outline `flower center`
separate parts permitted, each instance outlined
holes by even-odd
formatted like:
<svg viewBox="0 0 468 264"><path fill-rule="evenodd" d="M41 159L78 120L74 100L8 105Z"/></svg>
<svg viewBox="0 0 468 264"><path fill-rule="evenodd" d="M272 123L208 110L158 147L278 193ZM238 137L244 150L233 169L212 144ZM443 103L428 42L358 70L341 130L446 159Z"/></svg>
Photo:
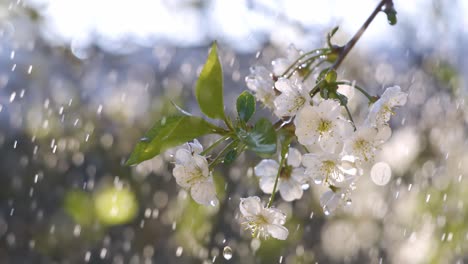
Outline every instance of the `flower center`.
<svg viewBox="0 0 468 264"><path fill-rule="evenodd" d="M201 168L197 166L190 174L191 177L190 178L187 182L188 184L192 185L196 183L201 182L205 177Z"/></svg>
<svg viewBox="0 0 468 264"><path fill-rule="evenodd" d="M372 146L367 140L361 138L357 140L356 140L354 144L354 148L362 157L365 161L368 161L371 157L370 158L371 154Z"/></svg>
<svg viewBox="0 0 468 264"><path fill-rule="evenodd" d="M332 122L329 120L325 119L321 119L319 122L317 129L317 133L318 132L322 135L327 132L332 128Z"/></svg>
<svg viewBox="0 0 468 264"><path fill-rule="evenodd" d="M283 167L280 172L280 179L286 180L290 178L291 178L292 168L292 166L289 166L287 165Z"/></svg>

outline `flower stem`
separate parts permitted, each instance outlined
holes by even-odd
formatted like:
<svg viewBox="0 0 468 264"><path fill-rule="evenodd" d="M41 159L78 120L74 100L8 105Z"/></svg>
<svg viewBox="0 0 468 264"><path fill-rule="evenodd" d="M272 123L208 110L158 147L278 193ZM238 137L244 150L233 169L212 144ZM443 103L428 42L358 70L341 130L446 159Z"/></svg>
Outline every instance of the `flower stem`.
<svg viewBox="0 0 468 264"><path fill-rule="evenodd" d="M355 34L347 43L341 51L337 59L334 63L330 68L330 70L334 69L335 70L339 67L348 54L361 37L378 13L378 12L382 10L383 6L388 2L391 0L381 0L380 2L368 18L361 27Z"/></svg>
<svg viewBox="0 0 468 264"><path fill-rule="evenodd" d="M230 135L224 135L224 136L215 141L215 142L199 154L202 155L203 155L203 156L207 154L208 153L222 142L226 140L226 139L230 137Z"/></svg>
<svg viewBox="0 0 468 264"><path fill-rule="evenodd" d="M271 207L273 200L274 200L277 189L278 184L282 169L284 165L284 163L286 159L286 151L282 151L281 156L280 162L277 174L274 185L273 190L268 203L267 206L267 208Z"/></svg>
<svg viewBox="0 0 468 264"><path fill-rule="evenodd" d="M313 58L324 55L327 50L329 50L329 48L319 48L321 49L316 49L305 53L303 54L292 63L284 72L281 76L285 76L290 70L292 70L299 62L304 63L300 61L309 55L316 53L316 56L311 57ZM310 59L312 58L308 58L306 61Z"/></svg>
<svg viewBox="0 0 468 264"><path fill-rule="evenodd" d="M234 140L225 146L225 147L218 155L209 165L209 168L210 170L213 169L214 166L221 162L221 158L223 158L226 153L230 150L233 145L238 143L238 140Z"/></svg>

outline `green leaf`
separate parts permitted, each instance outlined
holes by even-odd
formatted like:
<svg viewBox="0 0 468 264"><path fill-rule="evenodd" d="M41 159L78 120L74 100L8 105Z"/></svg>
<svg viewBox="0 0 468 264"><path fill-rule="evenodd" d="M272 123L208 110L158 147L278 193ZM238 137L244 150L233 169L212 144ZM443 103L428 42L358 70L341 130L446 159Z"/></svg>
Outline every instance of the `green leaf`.
<svg viewBox="0 0 468 264"><path fill-rule="evenodd" d="M227 165L231 164L237 157L237 149L232 149L225 155L224 160L224 164Z"/></svg>
<svg viewBox="0 0 468 264"><path fill-rule="evenodd" d="M271 122L264 118L261 118L255 125L252 130L248 132L242 131L238 134L240 139L244 141L248 148L260 154L273 154L276 152L277 144L277 137L276 132Z"/></svg>
<svg viewBox="0 0 468 264"><path fill-rule="evenodd" d="M255 99L253 95L247 91L245 91L241 93L237 99L237 103L236 103L238 115L240 119L244 122L248 122L250 118L251 118L255 111L256 103Z"/></svg>
<svg viewBox="0 0 468 264"><path fill-rule="evenodd" d="M195 92L196 98L202 112L207 116L211 118L224 120L225 118L223 99L223 74L221 65L218 56L216 43L213 43L212 47L206 62L201 72L195 88Z"/></svg>
<svg viewBox="0 0 468 264"><path fill-rule="evenodd" d="M75 222L83 226L88 226L92 225L94 218L93 211L89 209L93 207L93 202L91 196L86 193L82 191L71 191L66 194L64 202L64 208L67 213L73 218Z"/></svg>
<svg viewBox="0 0 468 264"><path fill-rule="evenodd" d="M174 147L198 137L208 134L218 133L219 128L199 117L191 116L172 116L160 120L147 132L134 149L129 159L127 160L126 165L134 165L146 160L150 159L159 154L163 151L169 148Z"/></svg>

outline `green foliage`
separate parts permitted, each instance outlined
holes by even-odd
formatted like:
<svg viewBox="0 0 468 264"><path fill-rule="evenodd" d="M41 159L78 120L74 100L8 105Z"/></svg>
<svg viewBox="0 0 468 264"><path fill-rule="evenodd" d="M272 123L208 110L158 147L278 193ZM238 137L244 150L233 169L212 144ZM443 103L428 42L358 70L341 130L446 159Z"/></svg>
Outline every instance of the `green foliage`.
<svg viewBox="0 0 468 264"><path fill-rule="evenodd" d="M136 216L138 212L138 203L134 194L130 189L121 189L112 187L101 190L97 193L95 197L94 203L94 207L97 218L100 223L107 225L117 225L127 223L133 220Z"/></svg>
<svg viewBox="0 0 468 264"><path fill-rule="evenodd" d="M269 120L262 118L254 126L251 131L247 131L240 129L238 133L239 138L245 143L248 148L255 152L259 154L273 154L276 152L277 144L277 135L275 130L273 126Z"/></svg>
<svg viewBox="0 0 468 264"><path fill-rule="evenodd" d="M237 99L237 103L236 103L238 115L240 120L243 122L248 122L254 113L255 111L256 106L256 102L254 96L250 93L247 91L245 91L241 93Z"/></svg>
<svg viewBox="0 0 468 264"><path fill-rule="evenodd" d="M236 149L232 149L225 155L224 160L224 164L227 165L231 164L236 158L237 156L237 151Z"/></svg>
<svg viewBox="0 0 468 264"><path fill-rule="evenodd" d="M159 154L166 149L177 146L193 139L207 134L218 133L221 129L199 117L189 116L173 116L171 117L166 117L157 122L144 136L136 146L126 164L131 165L137 164L143 161L150 159Z"/></svg>
<svg viewBox="0 0 468 264"><path fill-rule="evenodd" d="M195 92L196 98L202 112L207 116L211 118L224 120L225 118L223 99L223 77L222 68L218 56L216 43L213 43L212 47L206 62L201 72L195 88Z"/></svg>
<svg viewBox="0 0 468 264"><path fill-rule="evenodd" d="M94 216L92 210L89 209L93 207L93 202L90 195L82 191L72 191L67 193L65 199L64 204L64 208L67 213L72 217L75 222L83 226L90 226L93 222Z"/></svg>

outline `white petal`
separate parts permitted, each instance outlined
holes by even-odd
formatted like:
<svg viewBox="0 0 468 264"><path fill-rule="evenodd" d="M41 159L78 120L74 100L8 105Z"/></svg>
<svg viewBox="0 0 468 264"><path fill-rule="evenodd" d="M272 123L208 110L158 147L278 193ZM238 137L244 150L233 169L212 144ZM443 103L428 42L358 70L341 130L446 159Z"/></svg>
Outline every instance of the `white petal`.
<svg viewBox="0 0 468 264"><path fill-rule="evenodd" d="M173 174L177 183L178 184L182 187L184 188L188 188L191 186L188 182L192 179L192 175L188 173L185 167L186 166L176 164L173 170Z"/></svg>
<svg viewBox="0 0 468 264"><path fill-rule="evenodd" d="M262 213L265 218L266 218L268 223L272 224L283 225L286 221L286 215L280 210L276 208L265 208Z"/></svg>
<svg viewBox="0 0 468 264"><path fill-rule="evenodd" d="M302 185L303 184L307 181L307 178L305 174L305 169L301 167L297 167L299 168L294 168L291 174L291 178L298 183Z"/></svg>
<svg viewBox="0 0 468 264"><path fill-rule="evenodd" d="M197 203L205 205L209 205L213 204L217 202L216 193L215 187L213 182L208 180L206 181L201 182L194 184L191 188L191 195L192 197Z"/></svg>
<svg viewBox="0 0 468 264"><path fill-rule="evenodd" d="M320 203L326 215L336 210L341 201L341 193L334 193L333 191L329 190L324 193L320 198Z"/></svg>
<svg viewBox="0 0 468 264"><path fill-rule="evenodd" d="M384 142L388 140L391 136L392 132L390 127L386 125L385 125L378 127L378 131L375 137L375 140L380 142Z"/></svg>
<svg viewBox="0 0 468 264"><path fill-rule="evenodd" d="M203 151L203 147L197 139L194 139L193 143L188 143L191 149L194 153L199 154Z"/></svg>
<svg viewBox="0 0 468 264"><path fill-rule="evenodd" d="M271 194L273 190L275 181L275 177L261 177L259 181L259 185L261 189L264 193Z"/></svg>
<svg viewBox="0 0 468 264"><path fill-rule="evenodd" d="M268 233L274 238L281 240L285 240L288 236L289 232L288 233L288 229L281 225L273 225L273 224L267 226Z"/></svg>
<svg viewBox="0 0 468 264"><path fill-rule="evenodd" d="M300 151L295 148L289 148L287 160L288 165L292 166L293 167L299 167L301 163L302 159L302 155Z"/></svg>
<svg viewBox="0 0 468 264"><path fill-rule="evenodd" d="M279 185L279 190L282 197L285 201L291 201L302 198L303 192L301 185L293 180L282 180Z"/></svg>
<svg viewBox="0 0 468 264"><path fill-rule="evenodd" d="M191 153L186 149L179 149L176 151L175 158L175 162L179 164L187 164L191 162L193 157Z"/></svg>
<svg viewBox="0 0 468 264"><path fill-rule="evenodd" d="M284 78L280 78L279 80L275 82L275 88L281 92L286 94L293 93L295 89L294 89L293 85L288 79Z"/></svg>
<svg viewBox="0 0 468 264"><path fill-rule="evenodd" d="M323 151L330 153L340 153L343 148L343 142L341 139L341 138L330 136L332 135L323 135L325 136L319 138L319 144Z"/></svg>
<svg viewBox="0 0 468 264"><path fill-rule="evenodd" d="M241 212L243 216L255 216L260 214L263 208L260 198L256 196L250 196L252 197L245 198L241 198L240 204L239 207Z"/></svg>
<svg viewBox="0 0 468 264"><path fill-rule="evenodd" d="M208 177L209 175L209 168L208 163L205 157L197 154L196 153L193 157L193 162L195 167L200 169L203 176Z"/></svg>
<svg viewBox="0 0 468 264"><path fill-rule="evenodd" d="M254 169L255 175L259 176L260 177L276 177L278 171L279 165L275 160L269 159L263 159Z"/></svg>

